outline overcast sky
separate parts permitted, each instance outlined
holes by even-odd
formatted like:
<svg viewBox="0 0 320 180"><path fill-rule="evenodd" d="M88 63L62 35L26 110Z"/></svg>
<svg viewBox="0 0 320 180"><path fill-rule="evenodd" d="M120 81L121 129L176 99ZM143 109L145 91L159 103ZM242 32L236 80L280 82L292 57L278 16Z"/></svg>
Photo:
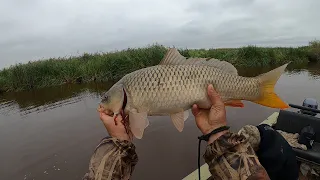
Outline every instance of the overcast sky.
<svg viewBox="0 0 320 180"><path fill-rule="evenodd" d="M181 0L0 0L0 69L16 63L45 58L80 54L84 52L92 52L107 51L132 47L139 47L154 43L158 43L169 46L196 48L225 47L237 47L250 44L255 44L261 46L294 46L305 45L311 40L320 38L320 10L320 0Z"/></svg>

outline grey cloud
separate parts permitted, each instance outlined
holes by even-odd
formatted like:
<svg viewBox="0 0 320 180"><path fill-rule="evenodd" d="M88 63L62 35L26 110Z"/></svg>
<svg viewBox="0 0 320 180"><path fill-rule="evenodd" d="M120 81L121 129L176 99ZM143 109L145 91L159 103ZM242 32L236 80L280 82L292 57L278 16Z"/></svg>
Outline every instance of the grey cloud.
<svg viewBox="0 0 320 180"><path fill-rule="evenodd" d="M161 1L139 0L114 0L110 1L92 0L48 0L44 1L38 0L23 1L19 0L2 0L0 8L0 68L20 62L45 58L72 55L85 52L92 52L107 51L132 47L144 46L148 44L158 43L170 46L194 48L227 47L237 47L250 44L255 44L261 46L293 46L306 45L309 41L319 37L320 27L318 23L320 1L316 0L303 1L297 0L218 0L214 1L200 0L165 0Z"/></svg>
<svg viewBox="0 0 320 180"><path fill-rule="evenodd" d="M236 0L238 1L230 0L226 0L222 1L219 1L220 5L225 8L234 7L238 7L249 6L253 4L253 3L259 1L257 0Z"/></svg>

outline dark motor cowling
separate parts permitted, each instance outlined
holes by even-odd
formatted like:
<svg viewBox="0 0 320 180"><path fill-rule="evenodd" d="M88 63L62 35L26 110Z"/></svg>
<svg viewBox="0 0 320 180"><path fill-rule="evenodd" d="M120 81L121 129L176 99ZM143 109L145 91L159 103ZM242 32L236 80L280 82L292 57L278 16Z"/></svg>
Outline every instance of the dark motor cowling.
<svg viewBox="0 0 320 180"><path fill-rule="evenodd" d="M302 106L314 109L318 109L318 104L316 99L311 98L307 98L303 101L303 105ZM306 110L302 110L302 108L300 112L303 114L307 114L309 115L316 116L317 114L317 113L310 111Z"/></svg>

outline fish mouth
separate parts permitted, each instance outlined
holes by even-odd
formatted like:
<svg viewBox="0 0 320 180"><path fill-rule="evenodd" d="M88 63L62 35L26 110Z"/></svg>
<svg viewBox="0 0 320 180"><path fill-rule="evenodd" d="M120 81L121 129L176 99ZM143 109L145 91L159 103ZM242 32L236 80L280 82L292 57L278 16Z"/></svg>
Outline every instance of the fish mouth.
<svg viewBox="0 0 320 180"><path fill-rule="evenodd" d="M115 113L110 110L104 107L104 100L102 100L99 105L97 109L98 112L103 112L110 116L113 116L114 114ZM125 90L123 88L124 97L121 109L120 108L120 112L123 118L127 116L125 113L125 111L124 111L126 107L127 103L127 94Z"/></svg>

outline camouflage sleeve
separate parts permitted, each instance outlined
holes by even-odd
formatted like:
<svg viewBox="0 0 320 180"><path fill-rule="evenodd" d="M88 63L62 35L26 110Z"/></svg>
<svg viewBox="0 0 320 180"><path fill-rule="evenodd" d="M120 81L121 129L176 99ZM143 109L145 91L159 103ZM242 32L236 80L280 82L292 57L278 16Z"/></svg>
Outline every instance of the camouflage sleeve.
<svg viewBox="0 0 320 180"><path fill-rule="evenodd" d="M247 140L244 136L228 132L220 137L212 143L207 146L204 156L205 161L209 165L209 169L212 175L212 178L217 180L224 179L269 179L268 174L260 163L253 149Z"/></svg>
<svg viewBox="0 0 320 180"><path fill-rule="evenodd" d="M96 148L91 158L89 165L89 172L84 175L83 180L111 180L129 179L133 171L136 164L137 164L138 158L136 153L134 144L128 141L121 141L115 138L108 137L103 139Z"/></svg>

